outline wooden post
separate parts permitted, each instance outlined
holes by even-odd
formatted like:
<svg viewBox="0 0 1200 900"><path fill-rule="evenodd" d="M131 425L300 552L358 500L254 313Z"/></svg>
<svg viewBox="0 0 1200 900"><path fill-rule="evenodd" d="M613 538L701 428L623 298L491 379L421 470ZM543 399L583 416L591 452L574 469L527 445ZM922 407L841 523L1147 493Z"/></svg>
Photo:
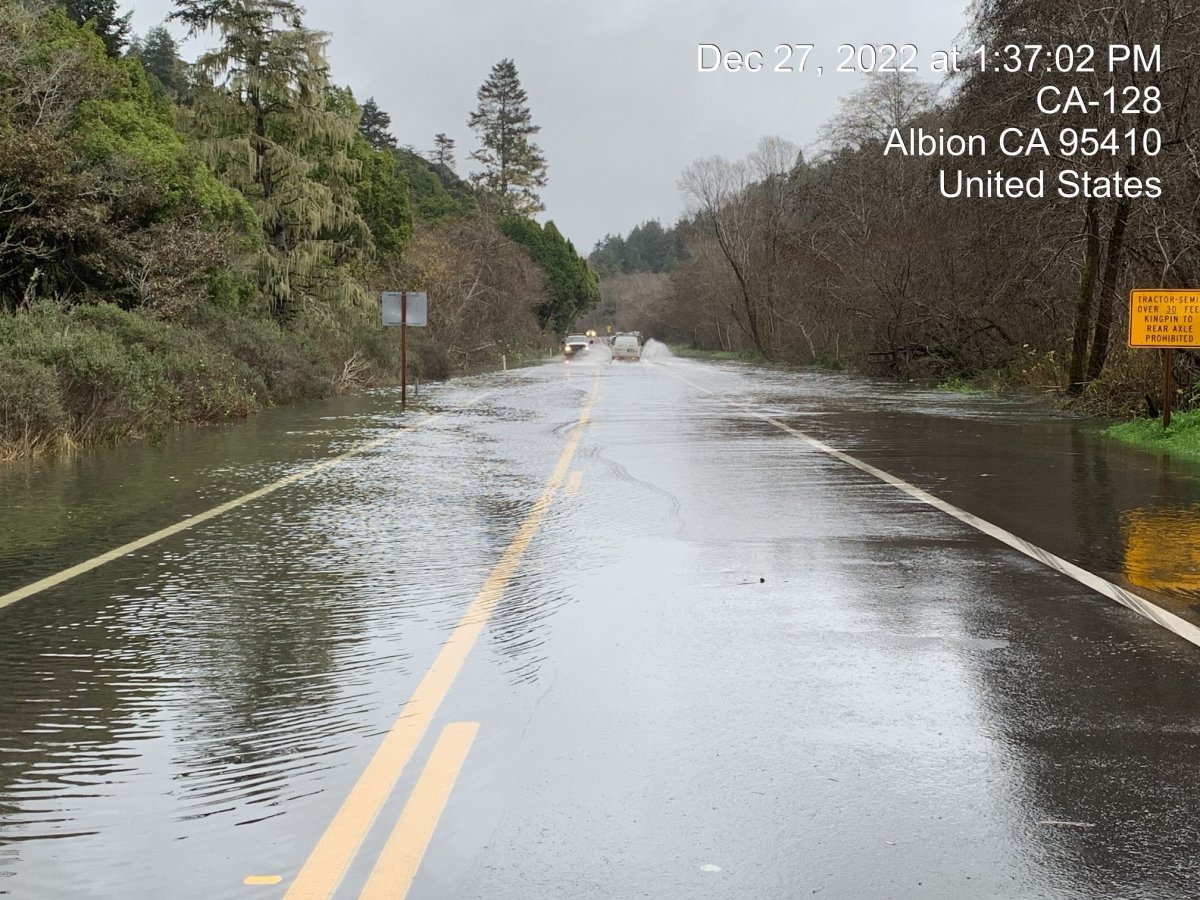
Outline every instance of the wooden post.
<svg viewBox="0 0 1200 900"><path fill-rule="evenodd" d="M1172 373L1173 349L1168 348L1163 350L1163 430L1168 429L1171 420L1173 393Z"/></svg>
<svg viewBox="0 0 1200 900"><path fill-rule="evenodd" d="M401 335L402 397L401 404L402 410L406 410L407 387L407 291L401 291Z"/></svg>

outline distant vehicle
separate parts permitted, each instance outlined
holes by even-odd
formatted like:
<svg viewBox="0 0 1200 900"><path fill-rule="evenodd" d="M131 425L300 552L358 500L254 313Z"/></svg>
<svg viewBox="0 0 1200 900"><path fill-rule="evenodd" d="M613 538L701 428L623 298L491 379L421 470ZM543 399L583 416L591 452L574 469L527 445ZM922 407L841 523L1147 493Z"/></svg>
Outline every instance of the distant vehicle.
<svg viewBox="0 0 1200 900"><path fill-rule="evenodd" d="M564 352L568 357L582 351L586 351L589 344L588 336L581 334L573 334L567 336L564 341Z"/></svg>
<svg viewBox="0 0 1200 900"><path fill-rule="evenodd" d="M612 360L623 359L640 360L641 346L638 337L633 334L618 334L612 342Z"/></svg>

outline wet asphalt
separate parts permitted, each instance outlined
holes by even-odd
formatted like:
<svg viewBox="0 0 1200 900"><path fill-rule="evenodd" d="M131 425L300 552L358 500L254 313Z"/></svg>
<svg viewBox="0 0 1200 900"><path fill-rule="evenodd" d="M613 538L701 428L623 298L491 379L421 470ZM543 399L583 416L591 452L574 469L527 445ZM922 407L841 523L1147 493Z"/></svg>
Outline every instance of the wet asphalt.
<svg viewBox="0 0 1200 900"><path fill-rule="evenodd" d="M1199 648L973 529L771 426L762 411L1200 623L1200 469L1121 447L1039 403L950 395L831 375L776 372L676 359L657 349L640 363L609 363L602 350L581 359L448 383L401 416L393 391L264 413L252 422L0 472L0 594L383 435L396 439L0 611L0 894L36 898L282 898L396 720L531 516L539 524L335 894L355 898L363 889L447 724L479 724L407 894L411 898L1187 898L1200 896ZM577 446L547 508L537 502L577 431ZM594 391L587 424L575 426Z"/></svg>

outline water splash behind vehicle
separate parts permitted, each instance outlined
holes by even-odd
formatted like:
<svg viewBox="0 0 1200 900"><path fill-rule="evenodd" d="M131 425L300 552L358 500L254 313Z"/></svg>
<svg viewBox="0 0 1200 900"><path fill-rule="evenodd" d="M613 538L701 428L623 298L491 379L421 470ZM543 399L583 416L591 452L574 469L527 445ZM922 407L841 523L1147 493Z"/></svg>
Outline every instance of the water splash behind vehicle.
<svg viewBox="0 0 1200 900"><path fill-rule="evenodd" d="M672 357L673 355L667 345L652 338L646 340L642 348L641 358L647 360L653 361L660 360Z"/></svg>

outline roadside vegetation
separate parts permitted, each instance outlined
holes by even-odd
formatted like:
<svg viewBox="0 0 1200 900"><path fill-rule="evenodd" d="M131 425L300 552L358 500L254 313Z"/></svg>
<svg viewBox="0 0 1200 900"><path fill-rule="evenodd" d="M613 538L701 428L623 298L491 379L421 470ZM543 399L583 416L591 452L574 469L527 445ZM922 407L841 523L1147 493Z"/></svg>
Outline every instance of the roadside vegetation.
<svg viewBox="0 0 1200 900"><path fill-rule="evenodd" d="M667 346L676 357L748 362L764 362L763 356L754 350L720 350L700 349L686 344L672 344Z"/></svg>
<svg viewBox="0 0 1200 900"><path fill-rule="evenodd" d="M717 351L756 351L768 360L795 365L830 366L929 382L1053 391L1078 410L1109 415L1156 415L1161 377L1157 353L1124 346L1126 303L1130 287L1194 287L1200 283L1200 221L1194 213L1200 178L1194 149L1200 141L1200 54L1200 13L1193 2L1080 4L1067 0L978 0L970 5L968 36L959 46L1056 45L1107 47L1118 33L1123 43L1162 48L1162 71L1134 72L1130 66L1103 75L1095 90L1157 89L1163 110L1149 119L1094 110L1055 116L1051 129L1033 101L1041 85L1071 85L1070 76L984 72L972 65L938 85L905 74L872 75L824 128L820 150L807 153L780 137L765 137L745 159L699 158L682 172L679 185L689 202L688 214L670 228L651 222L597 243L590 257L603 276L601 309L617 317L617 328L640 330L672 344ZM1051 188L1065 162L1055 156L1002 156L997 148L1000 128L1017 127L1028 135L1039 125L1055 139L1060 128L1159 129L1164 142L1158 155L1129 155L1129 147L1070 163L1096 177L1159 177L1162 197L1103 196L1064 198ZM938 187L941 166L981 175L990 170L1023 178L1045 168L1047 188L1044 199L946 199ZM988 155L955 160L883 152L891 134L917 129L936 135L939 131L985 136ZM1180 351L1174 376L1184 404L1194 402L1198 357Z"/></svg>
<svg viewBox="0 0 1200 900"><path fill-rule="evenodd" d="M965 395L979 395L985 392L976 386L969 380L959 377L953 377L940 382L936 386L938 390L950 393Z"/></svg>
<svg viewBox="0 0 1200 900"><path fill-rule="evenodd" d="M76 445L153 434L178 424L212 422L248 415L267 405L323 396L398 380L398 336L379 325L378 292L404 288L430 292L430 326L411 336L414 374L431 379L537 353L555 341L550 332L600 301L596 277L554 225L532 222L547 175L528 102L513 61L501 60L481 87L469 122L480 144L470 155L479 168L469 180L457 175L454 141L438 133L428 154L398 145L387 112L333 81L324 57L328 36L305 27L302 9L285 0L176 0L173 25L212 44L191 63L181 60L174 34L165 25L136 37L112 0L0 0L0 459L57 451Z"/></svg>
<svg viewBox="0 0 1200 900"><path fill-rule="evenodd" d="M1145 449L1200 461L1200 408L1189 411L1173 414L1170 426L1164 430L1160 419L1143 418L1111 426L1104 433L1122 442L1138 446Z"/></svg>

